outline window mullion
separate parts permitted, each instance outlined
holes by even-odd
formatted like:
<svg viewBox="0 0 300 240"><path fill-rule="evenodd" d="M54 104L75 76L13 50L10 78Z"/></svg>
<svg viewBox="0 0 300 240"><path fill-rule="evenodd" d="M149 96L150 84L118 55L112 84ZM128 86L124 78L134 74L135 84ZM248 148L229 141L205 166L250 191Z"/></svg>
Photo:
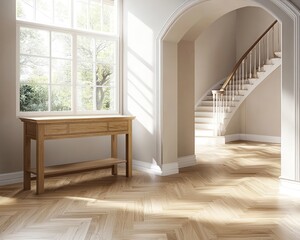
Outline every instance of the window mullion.
<svg viewBox="0 0 300 240"><path fill-rule="evenodd" d="M52 84L52 31L49 31L49 48L50 46L49 53L49 75L48 96L48 111L51 112L51 106L52 98L51 100Z"/></svg>
<svg viewBox="0 0 300 240"><path fill-rule="evenodd" d="M93 38L93 109L94 111L97 110L97 106L96 91L97 91L96 86L96 40L97 39Z"/></svg>
<svg viewBox="0 0 300 240"><path fill-rule="evenodd" d="M71 85L72 87L72 104L71 108L74 114L78 113L77 112L77 86L77 69L78 65L77 56L77 34L73 33L72 36L72 60L73 58L72 71Z"/></svg>
<svg viewBox="0 0 300 240"><path fill-rule="evenodd" d="M79 13L86 12L87 16L86 21L86 29L76 29L76 4L75 0L68 0L68 5L71 10L69 23L71 27L55 25L56 20L60 19L54 10L60 0L51 0L48 10L52 7L52 23L46 24L37 21L37 15L39 15L38 0L33 0L34 21L28 21L24 18L17 19L16 23L18 27L17 40L18 38L17 63L17 91L18 99L17 108L18 114L30 115L77 114L95 114L104 111L113 112L120 111L121 102L122 98L121 94L121 67L122 63L120 61L121 53L118 53L120 45L113 50L104 46L103 54L97 55L96 51L98 42L97 40L102 41L112 42L116 45L120 44L119 34L115 30L120 29L118 20L113 33L112 31L102 32L106 29L104 13L106 13L104 8L105 4L104 0L98 0L94 7L98 8L95 13L96 15L101 14L96 22L100 23L100 31L93 30L91 25L93 22L90 18L93 13L94 8L90 8L94 0L84 0L88 7ZM33 97L32 99L46 99L48 96L48 106L45 101L38 102L39 108L35 107L29 108L20 112L21 104L20 106L21 97L20 93L21 77L25 79L30 79L31 75L38 80L39 72L41 72L42 82L37 82L38 87L42 87L43 93ZM110 88L112 100L112 104L99 111L99 101L96 94L101 94L96 87L104 87L97 84L97 69L98 63L104 65L109 64L113 75L111 75L109 85L105 85L105 89ZM78 74L81 70L80 60L77 56L79 44L78 37L80 35L92 39L91 47L93 51L92 59L83 57L81 60L92 63L92 69L87 65L87 81L83 81L82 83L86 89L90 87L89 91L79 90ZM49 36L42 37L43 43L41 50L39 44L35 44L27 45L26 41L20 41L20 27L28 28L32 31L42 35L41 30L49 33ZM25 66L29 70L29 74L20 72L21 65L20 59L23 55L33 58L32 61L35 67ZM71 49L65 48L67 41L56 39L56 33L65 34L72 37L71 48L72 56L66 55ZM92 102L87 103L88 108L80 110L80 102L77 98L81 96L82 93L82 104L93 95ZM20 44L33 47L35 51L24 51L20 54ZM58 105L65 107L71 103L71 111L67 108L56 108L56 98L64 104ZM71 76L71 80L70 84L65 82L61 82L60 79L64 80L65 75L69 77L69 73ZM109 57L114 51L117 60L112 63ZM48 55L44 51L47 39L49 51ZM100 65L99 72L100 80L104 68ZM71 92L71 96L66 98L66 88ZM115 9L114 14L116 15L120 14L120 9ZM119 1L114 1L114 7L119 7ZM67 64L71 64L71 71L69 65L60 65L60 63ZM73 62L61 61L57 60L70 60ZM27 92L21 95L30 96ZM105 101L107 101L109 95L105 96ZM45 81L47 75L48 79L47 84ZM92 84L89 83L92 75ZM111 10L109 4L108 14ZM39 89L34 91L39 94ZM120 19L117 15L114 19ZM112 26L110 21L108 27ZM30 39L26 32L27 39ZM47 62L47 69L44 62ZM39 69L33 70L30 73L30 69ZM54 98L55 104L52 103ZM34 59L35 57L41 59ZM48 93L46 94L46 88ZM41 67L39 70L40 63Z"/></svg>

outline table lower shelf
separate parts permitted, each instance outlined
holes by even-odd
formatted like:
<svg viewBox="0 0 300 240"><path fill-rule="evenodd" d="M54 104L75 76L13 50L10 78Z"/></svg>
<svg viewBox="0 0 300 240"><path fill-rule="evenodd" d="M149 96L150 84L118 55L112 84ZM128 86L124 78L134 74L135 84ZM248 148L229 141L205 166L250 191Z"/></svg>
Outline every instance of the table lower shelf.
<svg viewBox="0 0 300 240"><path fill-rule="evenodd" d="M113 158L109 158L107 159L95 160L76 163L65 164L61 165L45 167L44 170L44 175L45 177L50 176L54 176L64 174L81 172L86 171L99 169L104 168L109 168L114 166L115 165L128 162L124 160ZM37 175L37 173L36 169L32 169L31 168L30 173Z"/></svg>

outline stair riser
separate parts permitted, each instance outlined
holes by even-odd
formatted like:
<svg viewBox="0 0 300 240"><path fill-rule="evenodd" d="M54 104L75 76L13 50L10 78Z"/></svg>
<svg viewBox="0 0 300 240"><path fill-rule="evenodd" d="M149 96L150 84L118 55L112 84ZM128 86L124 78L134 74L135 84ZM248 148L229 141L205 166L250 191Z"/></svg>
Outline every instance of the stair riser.
<svg viewBox="0 0 300 240"><path fill-rule="evenodd" d="M208 117L212 118L213 116L213 112L195 112L195 117Z"/></svg>
<svg viewBox="0 0 300 240"><path fill-rule="evenodd" d="M205 101L209 100L213 100L213 97L211 96L207 96L205 100ZM241 96L235 96L235 100L238 101L243 97ZM226 96L228 97L224 96L224 100L225 98L225 97L229 99L231 98L228 96Z"/></svg>
<svg viewBox="0 0 300 240"><path fill-rule="evenodd" d="M198 112L213 112L213 107L211 106L200 106L202 107L197 107L196 110Z"/></svg>
<svg viewBox="0 0 300 240"><path fill-rule="evenodd" d="M197 117L195 117L195 124L198 123L211 123L209 124L214 123L214 119L212 118Z"/></svg>
<svg viewBox="0 0 300 240"><path fill-rule="evenodd" d="M214 136L214 130L195 130L195 135L196 137L201 136L206 136L210 137Z"/></svg>
<svg viewBox="0 0 300 240"><path fill-rule="evenodd" d="M213 130L215 128L214 125L215 124L207 123L196 123L195 125L195 129L200 130Z"/></svg>
<svg viewBox="0 0 300 240"><path fill-rule="evenodd" d="M204 97L202 101L195 111L195 137L210 137L215 136L215 128L213 116L213 97L211 92L205 97ZM264 65L261 70L261 72L257 72L257 78L248 79L247 81L248 83L243 85L245 89L241 90L238 90L239 94L238 96L234 96L234 100L233 105L229 108L224 120L224 124L225 128L236 110L240 105L241 103L260 83L262 81L271 73L282 63L280 58L275 59L271 59L270 65ZM223 99L226 99L231 102L231 98L230 94L237 92L228 90L227 93L229 95L223 95ZM245 80L240 80L235 84L241 84L245 82ZM234 87L229 85L229 89Z"/></svg>

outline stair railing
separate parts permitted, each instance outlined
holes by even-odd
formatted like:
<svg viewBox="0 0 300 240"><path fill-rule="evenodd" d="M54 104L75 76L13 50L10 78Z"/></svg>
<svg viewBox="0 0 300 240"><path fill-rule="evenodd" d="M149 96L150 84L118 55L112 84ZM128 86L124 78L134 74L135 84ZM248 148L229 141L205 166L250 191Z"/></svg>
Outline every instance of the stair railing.
<svg viewBox="0 0 300 240"><path fill-rule="evenodd" d="M243 55L236 64L231 72L219 90L212 90L213 100L213 111L215 130L214 135L219 136L224 135L225 131L224 126L224 121L227 113L229 113L234 106L235 102L241 95L241 91L245 90L245 84L249 84L251 79L258 78L257 72L264 72L263 65L272 65L271 58L276 57L275 52L281 52L281 38L280 25L276 19L268 28Z"/></svg>

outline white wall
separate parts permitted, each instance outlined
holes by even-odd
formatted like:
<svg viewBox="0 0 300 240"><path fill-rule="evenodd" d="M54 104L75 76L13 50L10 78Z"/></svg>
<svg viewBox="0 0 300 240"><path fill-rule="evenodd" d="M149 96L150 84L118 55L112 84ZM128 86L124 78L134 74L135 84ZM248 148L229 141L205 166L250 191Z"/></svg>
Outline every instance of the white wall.
<svg viewBox="0 0 300 240"><path fill-rule="evenodd" d="M0 53L0 110L1 114L0 119L0 173L20 170L22 165L22 129L20 121L16 117L16 76L15 61L16 57L15 41L16 37L15 16L15 1L7 0L2 0L0 10Z"/></svg>
<svg viewBox="0 0 300 240"><path fill-rule="evenodd" d="M281 137L281 68L278 68L253 91L249 96L243 103L240 109L241 125L241 133L246 134L251 134L267 136L274 136Z"/></svg>
<svg viewBox="0 0 300 240"><path fill-rule="evenodd" d="M218 19L199 35L195 42L195 104L204 95L206 91L222 79L228 76L236 62L236 11L233 11Z"/></svg>
<svg viewBox="0 0 300 240"><path fill-rule="evenodd" d="M22 170L23 166L23 131L21 122L16 116L16 31L15 8L15 1L9 0L1 0L0 7L0 58L0 110L1 114L0 121L0 173L8 173ZM110 155L110 138L105 137L87 138L59 140L46 141L45 148L45 165L51 165L73 162L99 159ZM119 155L124 157L124 147L121 146L124 138L120 138L119 145ZM34 152L34 140L32 149Z"/></svg>
<svg viewBox="0 0 300 240"><path fill-rule="evenodd" d="M172 13L185 1L183 0L166 0L162 3L157 0L151 1L129 0L124 0L124 8L123 13L124 21L124 83L125 87L124 102L124 113L131 113L138 116L133 125L133 158L145 162L159 161L158 151L157 149L161 147L157 137L158 126L157 113L158 109L157 88L158 82L156 78L156 58L155 54L156 48L156 39L164 24ZM0 7L0 29L2 34L0 36L0 69L0 85L0 109L1 113L0 124L0 174L18 171L22 171L22 125L16 116L16 42L15 1L9 0L1 0ZM108 156L110 152L110 138L84 138L82 139L71 139L46 142L45 157L46 165L96 159ZM131 39L137 36L143 37L141 29L144 29L147 35L140 41L140 45L128 46L128 36L125 31L130 28ZM136 95L129 103L127 96L129 96L128 88L129 78L138 85L130 85L131 96L137 88L144 97L141 99ZM139 63L142 67L140 72L129 71L128 66L128 59L132 64ZM124 155L122 146L123 138L119 140L119 155ZM142 78L143 81L135 82L136 78ZM177 161L177 156L170 159ZM127 21L131 15L131 22ZM175 137L176 143L177 148L177 137ZM137 107L141 103L142 107ZM173 107L177 110L177 105ZM147 53L143 52L146 48ZM142 58L138 57L142 54Z"/></svg>
<svg viewBox="0 0 300 240"><path fill-rule="evenodd" d="M258 38L275 20L274 17L267 12L263 9L258 7L246 7L244 8L238 9L237 13L236 30L236 59L239 60L240 58Z"/></svg>
<svg viewBox="0 0 300 240"><path fill-rule="evenodd" d="M280 136L281 128L281 69L279 68L274 72L247 97L235 114L226 130L226 135L243 133L241 134L249 134L269 136ZM244 53L256 40L274 21L274 17L267 12L260 8L254 7L247 7L237 10L236 27L236 56L238 60Z"/></svg>
<svg viewBox="0 0 300 240"><path fill-rule="evenodd" d="M194 155L195 152L194 147L194 80L195 76L194 72L194 65L195 63L194 58L195 50L194 46L194 42L186 41L183 40L178 43L178 157Z"/></svg>
<svg viewBox="0 0 300 240"><path fill-rule="evenodd" d="M21 170L22 166L22 129L20 123L15 116L15 38L14 1L8 0L1 0L0 15L0 27L1 33L6 32L0 35L1 68L0 75L0 96L1 100L0 105L1 114L0 131L0 173L4 173ZM166 22L171 16L173 12L185 2L188 2L192 0L166 0L162 1L156 0L151 1L131 0L124 0L124 29L128 28L128 13L133 14L153 32L152 43L153 53L158 51L158 37ZM134 158L143 161L150 162L153 157L158 158L160 140L157 136L160 122L157 115L159 111L158 107L161 100L157 94L157 85L159 85L158 72L159 63L156 62L156 57L154 54L148 58L152 61L147 66L144 78L149 77L149 71L154 75L151 78L153 82L154 88L143 91L146 97L148 93L153 94L154 102L154 120L152 125L154 133L150 133L142 124L141 120L136 120L134 124ZM289 140L294 133L295 129L295 113L286 112L286 116L293 121L288 127L286 119L284 127L286 133L284 136L284 142L286 142L283 147L285 153L284 160L287 164L282 173L286 178L295 179L291 173L295 168L295 151L288 151L289 149L294 150L288 144L295 146L295 139ZM294 85L287 79L294 79L294 68L286 65L283 74L286 80L283 84L283 104L286 106L294 106ZM280 12L276 6L269 3L270 1L260 1L261 5L273 5L269 8L284 21L283 31L284 36L290 36L293 32L293 25L291 20ZM101 150L105 151L105 147L96 150L92 150L88 144L81 146L84 142L79 142L75 148L85 150L89 153L79 156L73 155L69 160L89 159L94 159L93 151L97 156ZM53 155L58 147L67 151L72 152L74 148L72 144L72 148L65 143L58 143L46 157L55 161L63 162L65 156L57 158ZM285 54L284 59L287 63L295 55L291 50L294 43L292 38L287 38L284 44ZM128 67L128 61L127 56L128 48L126 36L125 36L124 51L124 81L126 86ZM102 146L99 140L90 139L96 146ZM130 112L128 103L125 102L125 113ZM300 1L292 0L300 9ZM139 35L139 31L133 28L133 32ZM143 48L149 48L147 44L140 47ZM259 1L247 1L250 2L259 2Z"/></svg>
<svg viewBox="0 0 300 240"><path fill-rule="evenodd" d="M226 135L235 134L250 134L266 136L272 136L281 137L281 68L278 68L261 83L245 100L241 105L234 115L226 130Z"/></svg>
<svg viewBox="0 0 300 240"><path fill-rule="evenodd" d="M177 45L171 42L166 43L163 53L169 57L171 61L166 61L166 66L162 74L166 77L163 87L169 88L169 101L164 97L163 106L159 106L159 101L162 100L159 91L159 82L157 73L156 52L158 47L157 38L164 24L177 7L183 3L183 0L150 1L130 0L124 0L123 3L124 8L123 12L124 24L124 81L125 88L124 95L124 112L137 116L133 126L133 157L135 160L162 165L161 159L164 159L164 163L173 162L177 162ZM162 123L163 133L160 131L159 124ZM133 86L137 84L139 87L134 90ZM160 149L162 149L162 157L160 154ZM170 137L171 141L168 141Z"/></svg>

